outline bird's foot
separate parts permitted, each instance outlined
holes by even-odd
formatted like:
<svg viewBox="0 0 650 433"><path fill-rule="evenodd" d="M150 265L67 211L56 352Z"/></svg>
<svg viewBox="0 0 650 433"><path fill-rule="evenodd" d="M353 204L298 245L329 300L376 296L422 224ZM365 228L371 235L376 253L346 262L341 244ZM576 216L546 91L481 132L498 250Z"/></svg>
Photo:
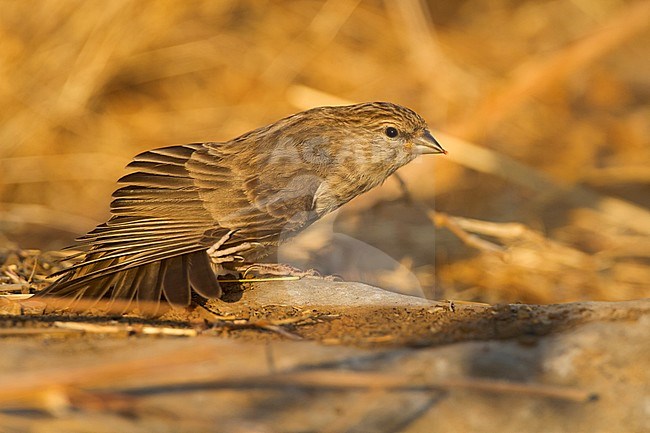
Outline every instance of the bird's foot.
<svg viewBox="0 0 650 433"><path fill-rule="evenodd" d="M216 242L207 250L207 254L211 257L219 253L219 250L221 246L230 239L232 235L235 231L231 229L228 233L223 236Z"/></svg>
<svg viewBox="0 0 650 433"><path fill-rule="evenodd" d="M236 267L237 271L242 272L244 278L251 273L254 273L258 275L289 276L303 278L317 278L329 281L340 281L341 279L335 276L324 276L314 269L302 270L287 264L275 263L256 263L254 264L249 264Z"/></svg>
<svg viewBox="0 0 650 433"><path fill-rule="evenodd" d="M222 248L231 238L235 230L231 230L224 235L208 249L206 251L212 263L217 265L222 263L241 262L245 259L240 254L247 252L260 246L260 244L255 242L243 242L228 248Z"/></svg>
<svg viewBox="0 0 650 433"><path fill-rule="evenodd" d="M214 251L211 247L207 252L209 257L213 264L217 264L233 262L238 261L242 261L244 258L237 254L242 252L247 251L253 248L253 244L247 242L241 244L234 247L228 248L221 250L215 249Z"/></svg>

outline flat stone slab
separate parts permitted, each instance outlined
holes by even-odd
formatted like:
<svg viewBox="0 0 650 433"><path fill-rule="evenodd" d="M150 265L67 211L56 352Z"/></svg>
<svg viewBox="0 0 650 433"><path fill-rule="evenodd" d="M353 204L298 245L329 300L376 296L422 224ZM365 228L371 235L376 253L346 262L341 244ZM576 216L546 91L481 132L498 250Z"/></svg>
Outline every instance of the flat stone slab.
<svg viewBox="0 0 650 433"><path fill-rule="evenodd" d="M356 307L393 307L397 306L408 307L424 307L436 305L438 303L423 298L396 293L361 283L328 281L321 278L304 278L296 281L273 281L248 284L237 302L252 306L279 305L289 305L299 307L317 306Z"/></svg>

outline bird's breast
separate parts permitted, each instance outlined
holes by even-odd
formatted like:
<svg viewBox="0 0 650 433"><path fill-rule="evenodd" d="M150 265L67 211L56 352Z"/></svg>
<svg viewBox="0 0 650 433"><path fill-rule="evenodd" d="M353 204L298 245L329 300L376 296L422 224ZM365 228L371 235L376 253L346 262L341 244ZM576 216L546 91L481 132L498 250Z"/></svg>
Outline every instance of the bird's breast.
<svg viewBox="0 0 650 433"><path fill-rule="evenodd" d="M361 194L382 183L385 178L384 176L373 176L371 172L360 172L335 172L330 174L319 186L314 195L313 204L314 210L320 217L336 209Z"/></svg>

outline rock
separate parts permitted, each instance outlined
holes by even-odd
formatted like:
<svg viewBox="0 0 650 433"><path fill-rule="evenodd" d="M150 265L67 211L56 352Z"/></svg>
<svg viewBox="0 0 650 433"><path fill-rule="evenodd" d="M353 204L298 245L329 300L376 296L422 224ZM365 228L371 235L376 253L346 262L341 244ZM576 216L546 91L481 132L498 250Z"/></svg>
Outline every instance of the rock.
<svg viewBox="0 0 650 433"><path fill-rule="evenodd" d="M351 282L334 282L319 278L306 278L296 281L276 281L252 284L247 284L241 298L236 301L252 306L279 305L290 305L296 307L302 307L317 306L321 307L334 306L338 308L353 307L396 307L413 307L418 306L423 307L437 305L435 301L413 296L399 294L361 283Z"/></svg>

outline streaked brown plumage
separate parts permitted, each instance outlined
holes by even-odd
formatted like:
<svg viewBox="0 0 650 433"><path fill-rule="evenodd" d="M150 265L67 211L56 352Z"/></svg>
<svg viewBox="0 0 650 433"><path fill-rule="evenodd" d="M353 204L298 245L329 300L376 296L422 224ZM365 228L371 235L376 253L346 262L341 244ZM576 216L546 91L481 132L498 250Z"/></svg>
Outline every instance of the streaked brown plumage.
<svg viewBox="0 0 650 433"><path fill-rule="evenodd" d="M225 263L237 260L251 261L262 255L265 250L303 229L322 216L381 183L396 170L422 153L445 153L430 133L424 120L412 110L390 103L376 102L338 107L320 107L290 116L226 142L199 143L160 148L139 154L127 167L134 171L118 180L123 186L113 193L112 218L78 240L85 256L82 262L61 272L62 276L38 295L94 300L106 297L131 302L167 300L170 304L189 305L192 290L206 298L219 298L221 290L210 263Z"/></svg>

